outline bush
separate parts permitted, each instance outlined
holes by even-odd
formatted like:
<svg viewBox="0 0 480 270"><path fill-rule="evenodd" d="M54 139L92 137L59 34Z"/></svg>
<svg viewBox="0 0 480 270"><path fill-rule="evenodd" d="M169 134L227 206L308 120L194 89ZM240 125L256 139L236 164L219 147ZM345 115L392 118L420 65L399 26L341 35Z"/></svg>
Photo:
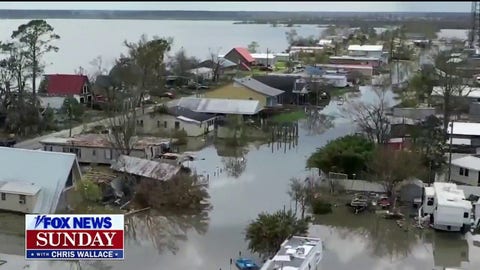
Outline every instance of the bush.
<svg viewBox="0 0 480 270"><path fill-rule="evenodd" d="M175 145L183 145L187 144L188 140L188 135L186 131L182 129L183 130L173 130L172 133L172 138L178 139L177 140L174 144Z"/></svg>
<svg viewBox="0 0 480 270"><path fill-rule="evenodd" d="M328 214L332 212L332 204L327 202L322 199L318 198L316 198L311 201L311 203L312 213L316 215Z"/></svg>

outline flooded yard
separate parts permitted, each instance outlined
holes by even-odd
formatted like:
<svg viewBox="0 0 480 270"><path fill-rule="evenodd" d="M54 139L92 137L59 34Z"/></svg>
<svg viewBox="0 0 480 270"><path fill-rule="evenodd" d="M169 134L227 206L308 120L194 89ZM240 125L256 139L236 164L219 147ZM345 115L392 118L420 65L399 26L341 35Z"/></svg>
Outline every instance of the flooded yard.
<svg viewBox="0 0 480 270"><path fill-rule="evenodd" d="M336 117L326 128L322 128L322 122L300 120L298 142L294 144L251 144L240 149L225 147L203 141L209 145L195 153L199 159L191 164L200 173L208 174L210 183L209 188L210 199L213 209L202 213L160 213L150 212L137 215L126 220L130 227L127 231L126 242L126 260L119 262L105 262L113 268L104 268L89 266L83 269L103 269L126 270L136 269L153 270L192 269L199 270L232 269L236 266L230 264L230 258L236 258L240 252L250 257L244 237L245 226L261 212L272 212L280 209L294 207L287 193L289 178L307 176L310 172L305 169L306 160L315 149L324 146L328 141L355 131L354 127L348 119L338 118L339 105L333 102L324 109L323 113ZM455 233L439 233L428 230L415 230L405 231L397 226L394 221L384 219L374 214L364 213L355 215L347 211L344 206L335 207L332 214L317 217L310 229L310 235L324 239L325 254L318 269L356 269L360 270L387 269L426 269L450 267L462 267L462 269L480 269L480 248L473 245L471 240ZM23 256L23 242L13 252L13 247L6 247L5 243L12 240L1 238L2 248ZM65 263L45 263L49 269L67 269ZM361 89L362 93L359 98L370 100L372 92L366 87Z"/></svg>

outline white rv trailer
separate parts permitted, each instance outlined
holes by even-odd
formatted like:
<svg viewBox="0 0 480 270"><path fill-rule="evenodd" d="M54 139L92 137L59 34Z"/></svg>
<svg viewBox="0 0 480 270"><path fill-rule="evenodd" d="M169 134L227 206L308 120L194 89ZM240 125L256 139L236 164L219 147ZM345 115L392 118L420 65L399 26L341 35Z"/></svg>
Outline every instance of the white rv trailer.
<svg viewBox="0 0 480 270"><path fill-rule="evenodd" d="M457 189L456 184L451 183L435 182L432 187L425 187L424 192L422 210L422 216L430 215L430 220L434 229L450 231L465 231L471 225L472 203L466 200L463 190ZM432 196L433 198L433 206L432 203Z"/></svg>

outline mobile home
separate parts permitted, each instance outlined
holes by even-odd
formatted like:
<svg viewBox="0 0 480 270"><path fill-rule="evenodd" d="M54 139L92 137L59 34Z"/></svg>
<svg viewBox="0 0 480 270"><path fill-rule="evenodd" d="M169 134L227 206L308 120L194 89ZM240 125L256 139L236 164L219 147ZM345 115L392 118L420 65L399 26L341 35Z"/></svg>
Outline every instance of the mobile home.
<svg viewBox="0 0 480 270"><path fill-rule="evenodd" d="M432 187L425 187L424 191L422 208L421 210L422 216L430 215L430 223L433 228L438 230L453 231L461 231L465 232L469 227L471 223L472 207L472 203L466 200L463 190L457 188L456 184L451 183L435 182Z"/></svg>

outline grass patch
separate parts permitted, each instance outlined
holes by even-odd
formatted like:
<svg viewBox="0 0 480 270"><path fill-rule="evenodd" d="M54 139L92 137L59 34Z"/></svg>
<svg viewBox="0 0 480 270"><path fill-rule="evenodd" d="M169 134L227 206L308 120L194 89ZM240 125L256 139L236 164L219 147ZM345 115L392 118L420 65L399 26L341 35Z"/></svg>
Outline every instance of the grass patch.
<svg viewBox="0 0 480 270"><path fill-rule="evenodd" d="M302 111L294 111L292 112L288 112L279 114L272 117L272 121L280 123L293 122L297 121L306 117L305 113Z"/></svg>

